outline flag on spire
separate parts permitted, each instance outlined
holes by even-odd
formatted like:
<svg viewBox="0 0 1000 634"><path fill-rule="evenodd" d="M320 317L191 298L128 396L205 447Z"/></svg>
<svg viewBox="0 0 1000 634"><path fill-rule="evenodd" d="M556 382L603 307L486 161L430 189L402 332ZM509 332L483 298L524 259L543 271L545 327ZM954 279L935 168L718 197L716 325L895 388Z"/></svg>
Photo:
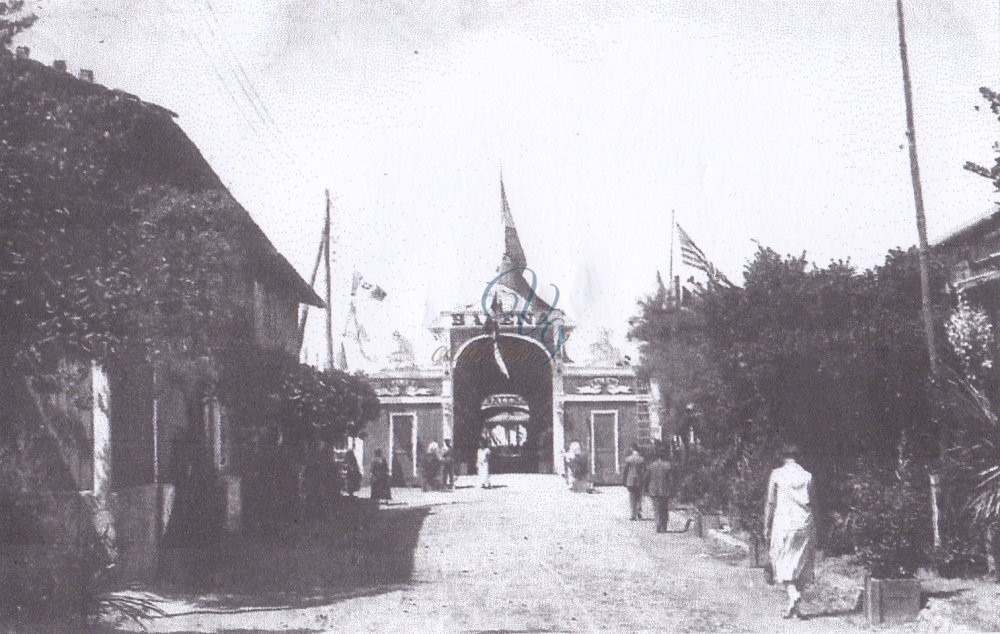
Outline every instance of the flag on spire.
<svg viewBox="0 0 1000 634"><path fill-rule="evenodd" d="M504 249L502 259L495 272L507 274L496 280L501 284L505 285L523 299L532 298L532 304L536 310L547 311L553 309L546 301L533 292L532 285L527 282L523 271L509 272L515 269L522 269L527 267L526 255L521 245L508 202L503 181L501 174L501 216L504 229Z"/></svg>
<svg viewBox="0 0 1000 634"><path fill-rule="evenodd" d="M509 270L515 268L521 268L526 267L526 257L519 238L508 203L503 180L501 175L501 212L504 229L504 251L502 264L498 272Z"/></svg>

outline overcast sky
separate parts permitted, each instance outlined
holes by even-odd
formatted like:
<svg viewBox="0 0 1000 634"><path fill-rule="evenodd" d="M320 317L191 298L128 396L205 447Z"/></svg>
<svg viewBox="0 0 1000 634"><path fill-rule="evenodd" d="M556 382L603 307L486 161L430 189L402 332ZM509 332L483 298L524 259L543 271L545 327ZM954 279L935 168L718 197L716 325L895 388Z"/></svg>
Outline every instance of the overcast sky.
<svg viewBox="0 0 1000 634"><path fill-rule="evenodd" d="M391 350L393 329L417 339L431 314L478 300L500 257L499 178L501 170L525 251L545 290L553 283L561 290L559 306L586 330L572 355L602 326L624 337L637 297L652 290L656 272L669 267L670 212L717 265L736 281L759 241L783 253L807 253L818 265L844 257L863 267L879 263L888 249L916 242L894 4L891 0L736 2L353 2L213 0L44 0L36 10L41 19L23 38L37 60L67 59L71 70L92 68L100 82L170 108L222 179L296 268L307 276L318 245L325 187L333 193L339 331L350 274L355 269L389 291L385 303L360 309L377 355ZM991 164L1000 126L984 108L979 86L1000 87L1000 9L996 0L909 2L907 23L924 194L931 240L992 208L991 184L961 169L969 158ZM307 344L313 357L323 349L321 330L312 330Z"/></svg>

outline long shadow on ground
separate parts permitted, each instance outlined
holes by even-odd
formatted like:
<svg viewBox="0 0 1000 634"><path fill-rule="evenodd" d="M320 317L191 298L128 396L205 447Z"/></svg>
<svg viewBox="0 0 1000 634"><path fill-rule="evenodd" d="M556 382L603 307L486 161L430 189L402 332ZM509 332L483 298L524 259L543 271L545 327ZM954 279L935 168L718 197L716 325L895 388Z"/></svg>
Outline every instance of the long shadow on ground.
<svg viewBox="0 0 1000 634"><path fill-rule="evenodd" d="M421 528L431 509L426 507L384 508L380 510L358 501L338 508L322 519L279 523L255 536L247 536L216 551L177 553L171 555L185 560L177 567L183 572L171 574L158 590L164 595L185 600L197 606L194 612L250 611L325 605L353 597L379 594L397 589L411 582L414 568L414 554Z"/></svg>

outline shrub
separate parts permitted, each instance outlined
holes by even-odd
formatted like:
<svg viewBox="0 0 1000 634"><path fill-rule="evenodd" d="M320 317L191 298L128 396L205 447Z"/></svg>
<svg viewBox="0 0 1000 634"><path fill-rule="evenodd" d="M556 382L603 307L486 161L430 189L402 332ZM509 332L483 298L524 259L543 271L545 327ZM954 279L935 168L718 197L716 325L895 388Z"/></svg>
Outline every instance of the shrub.
<svg viewBox="0 0 1000 634"><path fill-rule="evenodd" d="M701 512L713 512L723 510L729 497L729 481L724 475L722 467L711 452L696 450L689 453L686 458L678 463L675 485L679 501L692 504Z"/></svg>
<svg viewBox="0 0 1000 634"><path fill-rule="evenodd" d="M913 578L920 567L930 562L931 528L926 474L915 468L904 466L888 474L879 473L876 469L863 468L849 479L853 495L849 522L854 543L861 562L874 578Z"/></svg>
<svg viewBox="0 0 1000 634"><path fill-rule="evenodd" d="M731 494L732 507L740 528L746 531L757 540L762 540L764 536L764 508L766 500L766 491L769 474L768 470L763 468L742 470L733 481Z"/></svg>

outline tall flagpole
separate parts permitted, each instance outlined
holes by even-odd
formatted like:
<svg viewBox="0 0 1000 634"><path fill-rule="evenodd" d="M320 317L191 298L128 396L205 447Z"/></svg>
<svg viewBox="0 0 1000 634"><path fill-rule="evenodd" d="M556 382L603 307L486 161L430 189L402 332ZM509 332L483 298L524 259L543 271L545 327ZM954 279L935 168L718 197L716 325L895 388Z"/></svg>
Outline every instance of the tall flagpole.
<svg viewBox="0 0 1000 634"><path fill-rule="evenodd" d="M334 368L334 355L332 325L332 299L331 260L331 241L330 237L331 231L331 207L329 190L327 188L326 193L325 223L324 244L325 244L324 255L324 265L326 282L325 293L325 300L327 305L326 318L327 362L327 368L331 370Z"/></svg>
<svg viewBox="0 0 1000 634"><path fill-rule="evenodd" d="M918 235L918 253L921 288L922 309L931 378L936 379L938 375L938 358L935 339L931 294L930 289L928 255L929 248L917 155L911 82L905 35L905 25L902 0L897 0L897 15L900 52L902 67L912 187L913 187ZM929 474L931 516L933 544L935 549L941 548L941 527L939 497L939 475L933 472ZM943 458L945 440L943 429L938 429L939 454Z"/></svg>
<svg viewBox="0 0 1000 634"><path fill-rule="evenodd" d="M899 44L902 66L909 152L912 185L914 196L919 245L918 251L920 274L923 320L931 375L937 377L938 357L936 348L929 277L928 253L929 249L917 153L910 72L908 60L902 0L897 0L897 9Z"/></svg>

